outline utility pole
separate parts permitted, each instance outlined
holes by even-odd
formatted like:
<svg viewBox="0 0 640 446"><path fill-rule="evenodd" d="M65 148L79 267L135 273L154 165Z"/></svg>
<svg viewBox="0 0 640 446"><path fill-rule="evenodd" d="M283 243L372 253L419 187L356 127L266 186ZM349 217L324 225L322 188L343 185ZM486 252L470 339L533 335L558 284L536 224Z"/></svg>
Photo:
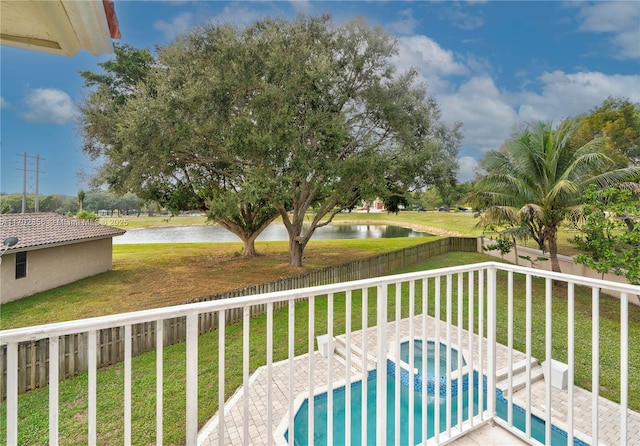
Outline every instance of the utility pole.
<svg viewBox="0 0 640 446"><path fill-rule="evenodd" d="M27 154L25 151L24 155L23 176L23 184L22 203L22 207L21 212L23 215L26 211L26 196L27 174Z"/></svg>
<svg viewBox="0 0 640 446"><path fill-rule="evenodd" d="M38 153L36 156L36 176L35 195L35 199L34 210L36 213L39 212L39 165L40 157Z"/></svg>
<svg viewBox="0 0 640 446"><path fill-rule="evenodd" d="M26 212L27 180L27 172L35 172L36 176L35 195L35 207L34 211L39 213L39 174L41 173L39 163L40 165L40 160L46 160L38 155L34 156L30 156L25 152L17 155L23 157L23 168L18 170L23 170L23 181L22 204L21 214L27 213ZM28 162L27 158L34 158L36 161L36 165L35 170L28 170Z"/></svg>

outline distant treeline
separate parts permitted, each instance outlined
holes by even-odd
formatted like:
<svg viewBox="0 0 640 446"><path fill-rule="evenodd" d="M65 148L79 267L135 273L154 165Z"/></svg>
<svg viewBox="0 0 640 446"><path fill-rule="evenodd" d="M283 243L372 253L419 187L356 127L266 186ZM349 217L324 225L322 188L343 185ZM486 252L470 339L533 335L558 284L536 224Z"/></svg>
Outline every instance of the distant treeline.
<svg viewBox="0 0 640 446"><path fill-rule="evenodd" d="M114 215L112 214L125 215L138 214L142 212L157 212L157 206L145 204L134 194L130 193L120 196L107 191L86 191L82 200L82 210L98 214ZM80 210L80 200L78 196L70 196L57 194L41 195L39 199L39 212L54 212L59 214L74 215ZM22 194L11 194L1 193L0 198L0 213L22 213ZM35 212L35 194L27 194L26 199L26 207L25 212L30 213Z"/></svg>
<svg viewBox="0 0 640 446"><path fill-rule="evenodd" d="M136 215L142 213L152 215L167 211L154 202L145 202L131 192L121 196L108 191L94 190L81 193L76 196L60 195L62 194L41 195L39 199L39 212L53 212L66 215L76 215L80 208L80 197L82 197L82 210L100 215ZM408 196L409 209L423 208L429 210L443 206L450 207L460 202L462 197L468 192L471 186L471 182L450 186L434 188L421 192L414 192ZM22 194L16 193L12 194L0 193L0 213L20 213L22 209ZM35 213L35 194L26 194L26 213Z"/></svg>

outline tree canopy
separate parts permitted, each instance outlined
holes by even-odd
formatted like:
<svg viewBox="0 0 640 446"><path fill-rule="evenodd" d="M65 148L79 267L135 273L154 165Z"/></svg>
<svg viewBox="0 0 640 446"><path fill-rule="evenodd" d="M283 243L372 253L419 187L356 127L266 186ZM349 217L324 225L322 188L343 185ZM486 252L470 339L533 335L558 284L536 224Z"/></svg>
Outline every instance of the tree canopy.
<svg viewBox="0 0 640 446"><path fill-rule="evenodd" d="M136 192L141 198L154 200L172 210L206 209L210 218L238 235L245 243L245 254L252 254L255 237L278 215L289 232L291 265L301 266L303 250L316 228L330 223L336 212L354 207L363 197L401 197L413 189L452 180L457 168L455 159L460 139L459 126L448 128L441 122L437 102L428 96L415 71L397 72L392 60L397 51L394 39L360 19L336 27L328 16L301 17L296 20L264 19L244 29L223 25L208 25L196 28L165 47L158 48L156 60L127 76L135 51L117 53L116 66L102 66L123 82L83 75L99 85L82 106L86 151L106 159L102 177L113 189Z"/></svg>
<svg viewBox="0 0 640 446"><path fill-rule="evenodd" d="M607 155L614 160L618 167L625 167L631 164L640 165L640 103L632 103L629 99L608 97L602 104L583 116L582 123L573 137L575 145L580 146L593 139L602 136L608 137L604 148Z"/></svg>

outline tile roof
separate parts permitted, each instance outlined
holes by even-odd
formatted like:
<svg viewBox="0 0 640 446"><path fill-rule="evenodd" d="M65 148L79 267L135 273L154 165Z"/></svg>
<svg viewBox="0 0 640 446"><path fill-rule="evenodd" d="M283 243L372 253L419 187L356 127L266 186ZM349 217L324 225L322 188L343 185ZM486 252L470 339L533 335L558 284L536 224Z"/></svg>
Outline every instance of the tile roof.
<svg viewBox="0 0 640 446"><path fill-rule="evenodd" d="M116 236L124 234L125 230L87 221L64 216L54 213L28 213L24 214L0 214L0 249L4 249L3 241L10 236L19 238L19 242L8 250L19 250L37 247L45 247L52 245L64 244Z"/></svg>

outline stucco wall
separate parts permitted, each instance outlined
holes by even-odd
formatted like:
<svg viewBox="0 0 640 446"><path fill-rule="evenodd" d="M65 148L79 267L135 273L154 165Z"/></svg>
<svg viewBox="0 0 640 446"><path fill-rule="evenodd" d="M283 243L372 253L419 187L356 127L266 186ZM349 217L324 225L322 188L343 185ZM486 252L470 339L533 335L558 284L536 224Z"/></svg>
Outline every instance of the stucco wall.
<svg viewBox="0 0 640 446"><path fill-rule="evenodd" d="M107 238L98 240L27 251L27 277L15 280L15 254L4 254L1 259L0 284L0 302L5 303L62 285L109 270L112 266L112 238Z"/></svg>
<svg viewBox="0 0 640 446"><path fill-rule="evenodd" d="M618 276L613 273L605 274L604 279L600 273L589 268L582 264L575 263L571 256L558 255L561 270L563 273L621 283L628 283L624 276ZM551 271L551 264L550 260L544 261L535 261L537 257L549 258L548 254L541 254L540 250L519 246L517 248L519 256L529 256L534 259L534 268L549 271ZM487 237L480 236L478 239L478 252L501 258L499 250L485 251L481 247L492 244L496 241ZM523 266L531 267L531 263L528 260L517 257L513 248L509 253L504 255L504 260ZM636 295L629 295L629 302L636 305L640 305L640 297ZM611 294L619 298L619 293L610 292Z"/></svg>

